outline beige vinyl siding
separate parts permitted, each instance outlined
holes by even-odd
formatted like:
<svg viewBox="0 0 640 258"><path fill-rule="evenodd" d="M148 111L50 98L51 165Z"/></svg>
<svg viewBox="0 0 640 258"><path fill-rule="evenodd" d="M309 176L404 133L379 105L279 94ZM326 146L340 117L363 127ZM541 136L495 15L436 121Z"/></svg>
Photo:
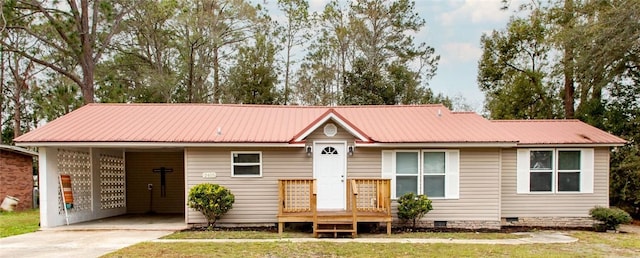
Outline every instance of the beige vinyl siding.
<svg viewBox="0 0 640 258"><path fill-rule="evenodd" d="M149 201L150 195L147 186L149 183L153 184L153 203L152 211L159 213L183 213L185 205L184 186L184 157L183 152L127 152L125 158L127 198L127 213L145 213L149 211ZM161 177L159 173L151 172L155 168L161 168L159 167L172 168L174 172L166 173L166 197L161 197Z"/></svg>
<svg viewBox="0 0 640 258"><path fill-rule="evenodd" d="M312 158L307 156L304 148L189 148L185 150L187 174L186 183L188 189L200 183L212 183L222 185L230 189L235 196L235 202L232 209L218 222L222 223L256 224L267 223L275 223L278 209L277 203L278 195L277 180L287 178L312 178ZM231 177L231 151L262 151L262 177ZM205 220L201 213L188 209L187 223L204 223ZM203 178L203 173L213 173L217 174L215 178Z"/></svg>
<svg viewBox="0 0 640 258"><path fill-rule="evenodd" d="M499 183L500 153L499 149L486 149L460 149L459 191L460 195L460 199L432 199L433 210L428 213L425 217L426 220L442 220L446 221L457 220L499 220ZM394 209L394 216L398 211Z"/></svg>
<svg viewBox="0 0 640 258"><path fill-rule="evenodd" d="M502 212L501 217L584 217L588 216L588 210L597 205L604 206L608 206L609 148L596 148L594 151L594 192L590 194L554 193L539 193L517 194L516 187L516 162L517 158L516 149L506 149L502 151Z"/></svg>
<svg viewBox="0 0 640 258"><path fill-rule="evenodd" d="M432 199L434 209L426 215L425 220L490 220L495 221L499 220L499 183L500 149L479 149L460 149L460 178L459 183L460 199ZM375 148L359 147L353 156L348 158L349 177L366 177L381 178L381 148ZM394 199L392 215L397 219L397 203Z"/></svg>
<svg viewBox="0 0 640 258"><path fill-rule="evenodd" d="M313 132L307 136L306 140L309 144L316 140L327 141L345 141L349 144L353 143L355 139L353 135L351 135L348 131L343 128L337 123L330 120L325 123L319 127ZM337 128L337 132L335 136L329 137L324 134L324 128L327 123L333 123Z"/></svg>
<svg viewBox="0 0 640 258"><path fill-rule="evenodd" d="M347 176L350 178L381 178L381 149L377 148L360 147L356 148L354 154L351 156L347 156Z"/></svg>

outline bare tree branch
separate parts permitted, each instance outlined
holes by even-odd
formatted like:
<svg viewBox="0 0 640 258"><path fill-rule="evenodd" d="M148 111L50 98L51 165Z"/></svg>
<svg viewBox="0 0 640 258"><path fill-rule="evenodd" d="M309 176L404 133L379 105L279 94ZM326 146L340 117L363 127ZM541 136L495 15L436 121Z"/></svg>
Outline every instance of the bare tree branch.
<svg viewBox="0 0 640 258"><path fill-rule="evenodd" d="M31 55L24 51L13 48L13 46L9 45L4 42L0 41L0 44L6 47L5 50L8 51L13 52L22 56L34 62L47 67L57 72L58 72L72 80L79 85L82 85L82 80L74 74L67 71L49 62L47 62L32 55Z"/></svg>

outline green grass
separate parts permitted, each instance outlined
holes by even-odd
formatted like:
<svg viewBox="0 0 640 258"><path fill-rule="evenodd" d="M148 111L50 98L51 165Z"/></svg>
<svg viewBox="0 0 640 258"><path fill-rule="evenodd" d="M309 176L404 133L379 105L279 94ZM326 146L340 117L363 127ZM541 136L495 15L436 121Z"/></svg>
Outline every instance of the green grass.
<svg viewBox="0 0 640 258"><path fill-rule="evenodd" d="M0 212L0 238L10 236L22 234L31 232L35 232L39 227L39 210L27 210L29 211L11 212Z"/></svg>
<svg viewBox="0 0 640 258"><path fill-rule="evenodd" d="M297 238L312 237L312 233L292 232L284 232L281 237L277 232L259 231L234 231L214 230L212 231L189 231L177 232L173 234L163 237L163 239L267 239L290 238Z"/></svg>
<svg viewBox="0 0 640 258"><path fill-rule="evenodd" d="M285 241L269 243L156 243L146 242L129 247L107 255L106 257L241 257L384 257L439 257L443 256L456 257L610 257L640 257L640 234L630 234L600 233L581 231L569 232L569 234L578 238L578 242L567 244L540 244L506 245L456 244L443 244L371 243L340 243L320 242L294 243ZM487 239L487 237L477 237L477 239Z"/></svg>
<svg viewBox="0 0 640 258"><path fill-rule="evenodd" d="M312 237L312 233L294 232L285 232L279 236L277 232L261 231L233 231L216 230L212 231L187 231L179 232L163 237L163 239L269 239L292 238L299 238ZM395 233L390 236L383 234L359 234L358 237L363 238L427 238L450 239L515 239L529 236L525 236L505 233L475 233L471 232L453 233L427 232L408 232L406 233Z"/></svg>
<svg viewBox="0 0 640 258"><path fill-rule="evenodd" d="M374 238L418 238L449 239L492 239L513 239L530 237L527 235L518 235L506 233L485 233L463 232L407 232L403 233L395 233L388 237L386 234L360 234L359 237Z"/></svg>

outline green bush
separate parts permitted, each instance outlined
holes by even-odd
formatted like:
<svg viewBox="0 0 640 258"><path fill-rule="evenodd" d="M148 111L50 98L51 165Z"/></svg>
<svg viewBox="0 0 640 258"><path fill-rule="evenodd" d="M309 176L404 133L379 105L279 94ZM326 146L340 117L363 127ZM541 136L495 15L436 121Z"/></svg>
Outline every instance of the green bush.
<svg viewBox="0 0 640 258"><path fill-rule="evenodd" d="M603 223L606 229L616 230L620 224L629 224L632 220L631 216L626 212L620 209L616 208L610 208L600 207L596 206L589 211L589 213L593 219L597 220Z"/></svg>
<svg viewBox="0 0 640 258"><path fill-rule="evenodd" d="M203 184L199 184L190 189L187 203L189 207L201 212L206 218L208 223L208 227L212 227L218 219L219 219L232 208L235 198L231 191L224 187L216 184L204 183Z"/></svg>
<svg viewBox="0 0 640 258"><path fill-rule="evenodd" d="M432 201L428 199L426 195L417 195L411 192L409 192L401 196L398 200L398 216L403 222L412 221L412 228L415 229L416 227L416 222L425 216L429 211L433 209L432 205Z"/></svg>

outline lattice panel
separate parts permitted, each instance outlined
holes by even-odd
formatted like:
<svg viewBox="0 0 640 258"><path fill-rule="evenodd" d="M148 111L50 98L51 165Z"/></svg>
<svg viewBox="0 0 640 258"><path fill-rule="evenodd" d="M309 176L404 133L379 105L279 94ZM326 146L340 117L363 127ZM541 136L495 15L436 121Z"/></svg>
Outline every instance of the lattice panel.
<svg viewBox="0 0 640 258"><path fill-rule="evenodd" d="M358 208L374 208L376 207L378 190L375 184L358 184L358 188L357 205Z"/></svg>
<svg viewBox="0 0 640 258"><path fill-rule="evenodd" d="M311 181L305 180L288 180L284 187L284 208L289 212L293 212L310 210L311 206L310 201L310 195Z"/></svg>
<svg viewBox="0 0 640 258"><path fill-rule="evenodd" d="M121 208L126 206L126 188L125 181L126 181L124 165L124 158L110 155L100 154L100 195L101 209L108 209Z"/></svg>
<svg viewBox="0 0 640 258"><path fill-rule="evenodd" d="M70 212L76 212L88 210L91 210L92 194L92 177L90 153L86 152L65 150L59 149L57 157L58 159L58 165L59 173L71 176L72 191L74 199L73 208L68 211ZM62 200L58 203L62 206ZM63 210L61 206L59 210Z"/></svg>

